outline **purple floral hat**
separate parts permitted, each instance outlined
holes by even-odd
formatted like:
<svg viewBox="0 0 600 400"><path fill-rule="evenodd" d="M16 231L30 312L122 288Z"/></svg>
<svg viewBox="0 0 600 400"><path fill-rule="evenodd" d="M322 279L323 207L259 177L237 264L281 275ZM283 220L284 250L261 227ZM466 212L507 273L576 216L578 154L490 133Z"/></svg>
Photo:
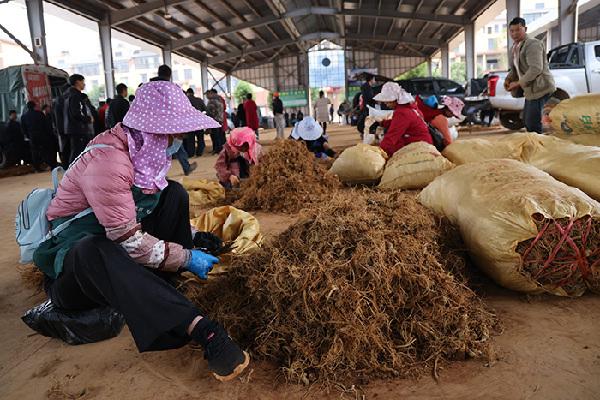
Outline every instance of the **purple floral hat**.
<svg viewBox="0 0 600 400"><path fill-rule="evenodd" d="M194 108L187 97L179 86L171 82L165 81L154 81L143 84L136 92L135 98L123 121L125 126L144 132L155 134L178 134L213 128L220 128L221 124Z"/></svg>

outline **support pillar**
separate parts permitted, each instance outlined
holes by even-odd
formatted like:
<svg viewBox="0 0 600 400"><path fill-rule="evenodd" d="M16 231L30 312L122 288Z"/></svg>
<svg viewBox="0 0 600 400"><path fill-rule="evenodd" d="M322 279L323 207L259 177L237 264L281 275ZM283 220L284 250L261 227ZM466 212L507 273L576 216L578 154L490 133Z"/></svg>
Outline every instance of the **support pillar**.
<svg viewBox="0 0 600 400"><path fill-rule="evenodd" d="M231 75L227 73L226 78L226 86L229 98L229 105L230 111L234 111L236 110L234 101L233 97L231 79Z"/></svg>
<svg viewBox="0 0 600 400"><path fill-rule="evenodd" d="M172 67L172 63L171 50L170 46L169 46L162 48L162 50L163 64L167 65L170 67Z"/></svg>
<svg viewBox="0 0 600 400"><path fill-rule="evenodd" d="M470 23L464 26L465 40L465 52L466 74L466 78L467 82L476 77L476 63L475 38L475 34L474 23Z"/></svg>
<svg viewBox="0 0 600 400"><path fill-rule="evenodd" d="M578 0L559 0L559 10L558 8L559 16L559 25L560 45L568 44L577 41L578 21Z"/></svg>
<svg viewBox="0 0 600 400"><path fill-rule="evenodd" d="M307 99L307 108L308 108L305 114L305 116L311 115L312 103L311 105L310 83L310 77L309 56L308 52L309 51L305 52L305 63L304 67L305 71L305 80L304 85L306 93Z"/></svg>
<svg viewBox="0 0 600 400"><path fill-rule="evenodd" d="M513 41L510 36L509 30L510 26L509 25L513 18L520 16L520 0L506 0L507 20L507 53L508 65L510 68L512 56L512 51Z"/></svg>
<svg viewBox="0 0 600 400"><path fill-rule="evenodd" d="M450 58L449 47L448 43L445 43L441 48L441 64L442 76L448 79L450 79Z"/></svg>
<svg viewBox="0 0 600 400"><path fill-rule="evenodd" d="M427 67L428 75L429 77L433 76L433 69L432 60L430 56L427 60Z"/></svg>
<svg viewBox="0 0 600 400"><path fill-rule="evenodd" d="M36 58L35 63L37 64L48 65L48 60L45 33L45 27L43 11L43 0L26 0L26 5L29 28L32 44L32 49Z"/></svg>
<svg viewBox="0 0 600 400"><path fill-rule="evenodd" d="M279 92L281 86L279 72L279 60L277 57L273 62L273 67L274 87L276 92Z"/></svg>
<svg viewBox="0 0 600 400"><path fill-rule="evenodd" d="M109 18L99 22L99 30L100 42L103 65L105 83L106 99L115 96L115 87L114 70L111 39L111 27Z"/></svg>
<svg viewBox="0 0 600 400"><path fill-rule="evenodd" d="M201 73L201 79L202 93L204 94L208 89L209 91L208 84L208 63L206 62L202 62L200 63Z"/></svg>

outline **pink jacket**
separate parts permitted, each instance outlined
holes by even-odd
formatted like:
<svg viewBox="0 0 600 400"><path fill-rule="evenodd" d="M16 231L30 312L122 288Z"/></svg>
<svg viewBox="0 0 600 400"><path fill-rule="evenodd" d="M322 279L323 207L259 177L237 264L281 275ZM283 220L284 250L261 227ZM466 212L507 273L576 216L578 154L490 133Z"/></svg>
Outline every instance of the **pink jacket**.
<svg viewBox="0 0 600 400"><path fill-rule="evenodd" d="M236 160L240 153L228 143L225 143L222 150L217 159L215 166L216 174L220 183L227 183L232 175L239 177L240 175L240 167L238 161ZM256 153L259 161L262 155L262 147L257 143ZM248 160L249 164L253 164L247 157L243 157Z"/></svg>
<svg viewBox="0 0 600 400"><path fill-rule="evenodd" d="M73 215L91 206L100 223L105 229L108 238L122 245L131 257L140 264L159 269L176 270L187 262L190 253L178 244L165 242L141 231L141 225L136 220L136 210L131 188L134 184L134 168L129 156L127 136L120 123L94 138L89 144L105 144L112 147L94 149L83 155L63 177L56 194L47 211L48 220Z"/></svg>

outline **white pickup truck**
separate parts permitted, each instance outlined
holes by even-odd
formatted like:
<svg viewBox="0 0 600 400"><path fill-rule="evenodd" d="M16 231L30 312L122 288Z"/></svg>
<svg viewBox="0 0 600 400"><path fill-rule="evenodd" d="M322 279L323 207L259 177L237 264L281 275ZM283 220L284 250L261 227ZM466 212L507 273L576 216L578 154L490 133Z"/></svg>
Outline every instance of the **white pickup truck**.
<svg viewBox="0 0 600 400"><path fill-rule="evenodd" d="M600 41L584 43L573 43L554 48L548 53L549 67L554 78L557 90L552 96L560 100L588 93L600 93ZM508 129L523 129L522 111L524 107L524 98L515 98L505 90L503 85L508 72L495 72L488 77L488 96L491 106L498 111L501 124Z"/></svg>

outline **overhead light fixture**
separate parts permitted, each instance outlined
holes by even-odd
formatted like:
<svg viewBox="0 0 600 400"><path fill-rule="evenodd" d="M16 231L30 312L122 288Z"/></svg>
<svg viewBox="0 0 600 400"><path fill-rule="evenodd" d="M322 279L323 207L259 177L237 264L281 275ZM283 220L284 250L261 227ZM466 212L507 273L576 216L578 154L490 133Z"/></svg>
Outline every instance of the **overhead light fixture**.
<svg viewBox="0 0 600 400"><path fill-rule="evenodd" d="M164 18L168 20L170 20L172 17L168 10L167 6L167 2L168 1L164 0Z"/></svg>

